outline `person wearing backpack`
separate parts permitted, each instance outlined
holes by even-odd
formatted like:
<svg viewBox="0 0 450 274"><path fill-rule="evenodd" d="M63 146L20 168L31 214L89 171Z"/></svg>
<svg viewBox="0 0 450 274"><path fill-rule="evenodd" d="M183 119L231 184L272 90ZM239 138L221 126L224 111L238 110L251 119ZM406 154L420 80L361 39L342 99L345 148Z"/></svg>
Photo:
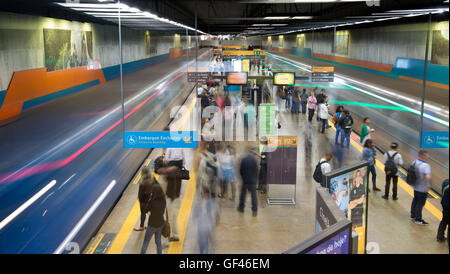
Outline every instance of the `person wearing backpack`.
<svg viewBox="0 0 450 274"><path fill-rule="evenodd" d="M322 187L326 187L323 185L322 178L323 180L323 175L328 173L331 172L331 166L329 163L333 157L333 153L329 152L322 158L320 160L316 166L315 170L313 174L313 178L314 180L322 185Z"/></svg>
<svg viewBox="0 0 450 274"><path fill-rule="evenodd" d="M437 234L437 241L440 242L444 242L445 238L444 234L446 229L447 229L447 238L448 240L448 230L447 228L449 219L449 180L445 179L442 184L442 197L441 204L443 209L442 212L442 219L439 225L438 231Z"/></svg>
<svg viewBox="0 0 450 274"><path fill-rule="evenodd" d="M350 148L350 136L352 131L352 127L354 122L353 119L348 110L344 110L342 115L341 113L341 116L338 121L338 125L340 126L342 130L341 135L341 146L344 147L344 141L346 141L346 148Z"/></svg>
<svg viewBox="0 0 450 274"><path fill-rule="evenodd" d="M423 225L429 225L422 217L422 210L426 203L428 192L431 187L431 167L426 161L428 158L428 152L424 150L420 150L417 159L413 162L408 170L408 175L412 179L408 180L409 185L411 183L414 190L414 197L412 201L410 215L411 219L413 219L416 224ZM415 182L411 182L414 177L409 174L415 172L416 175L415 178Z"/></svg>
<svg viewBox="0 0 450 274"><path fill-rule="evenodd" d="M392 178L393 186L393 200L398 200L397 192L398 178L400 173L398 169L399 166L403 165L403 160L401 154L398 153L398 145L395 141L391 145L391 150L384 154L382 161L385 166L386 181L385 190L385 194L381 198L388 200L389 198L390 184Z"/></svg>

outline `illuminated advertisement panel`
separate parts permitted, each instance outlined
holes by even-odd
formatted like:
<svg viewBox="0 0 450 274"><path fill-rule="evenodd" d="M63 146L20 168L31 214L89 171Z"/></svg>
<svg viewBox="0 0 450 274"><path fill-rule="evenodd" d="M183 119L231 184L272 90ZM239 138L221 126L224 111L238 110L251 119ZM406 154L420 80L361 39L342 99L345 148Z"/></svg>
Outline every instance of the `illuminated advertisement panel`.
<svg viewBox="0 0 450 274"><path fill-rule="evenodd" d="M227 75L227 85L246 85L247 83L248 74L245 72L229 72Z"/></svg>
<svg viewBox="0 0 450 274"><path fill-rule="evenodd" d="M278 72L273 74L273 84L276 85L294 85L295 83L295 73L287 72Z"/></svg>

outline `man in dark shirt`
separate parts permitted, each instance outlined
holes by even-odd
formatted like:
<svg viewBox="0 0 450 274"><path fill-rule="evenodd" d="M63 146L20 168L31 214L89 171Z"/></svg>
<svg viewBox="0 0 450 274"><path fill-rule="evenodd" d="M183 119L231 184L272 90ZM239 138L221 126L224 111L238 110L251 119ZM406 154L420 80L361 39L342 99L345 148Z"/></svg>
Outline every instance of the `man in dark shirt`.
<svg viewBox="0 0 450 274"><path fill-rule="evenodd" d="M444 234L446 229L448 225L449 217L449 180L447 179L443 181L442 188L442 194L443 192L441 203L443 209L442 212L443 217L439 225L437 236L437 241L441 242L445 242L445 238ZM448 228L447 230L447 239L448 237Z"/></svg>
<svg viewBox="0 0 450 274"><path fill-rule="evenodd" d="M253 216L256 217L257 215L257 196L256 187L258 172L258 168L257 161L254 155L256 154L255 149L250 147L246 156L242 160L240 166L240 174L242 178L242 185L239 205L237 210L242 213L244 212L245 200L247 195L247 191L249 191L251 195L252 203L252 208Z"/></svg>

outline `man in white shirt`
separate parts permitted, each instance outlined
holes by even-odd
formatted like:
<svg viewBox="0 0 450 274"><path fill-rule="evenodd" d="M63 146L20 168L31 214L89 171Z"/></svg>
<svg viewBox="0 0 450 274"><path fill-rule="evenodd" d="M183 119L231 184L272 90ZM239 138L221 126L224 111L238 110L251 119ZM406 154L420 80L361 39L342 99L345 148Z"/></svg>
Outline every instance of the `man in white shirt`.
<svg viewBox="0 0 450 274"><path fill-rule="evenodd" d="M324 158L323 158L320 160L321 166L322 175L324 175L330 172L331 172L331 164L330 166L329 162L332 158L333 157L332 153L327 153Z"/></svg>
<svg viewBox="0 0 450 274"><path fill-rule="evenodd" d="M166 151L165 156L165 160L168 166L176 166L180 168L182 168L185 164L185 160L184 149L182 148L167 148Z"/></svg>
<svg viewBox="0 0 450 274"><path fill-rule="evenodd" d="M381 197L387 200L389 199L390 183L392 178L393 186L393 200L398 200L397 191L398 179L400 172L398 169L398 167L404 164L401 154L398 153L398 145L395 141L391 145L391 150L384 154L382 161L385 166L386 177L385 194ZM397 170L395 173L395 168L393 171L389 170L392 163L389 163L391 160Z"/></svg>

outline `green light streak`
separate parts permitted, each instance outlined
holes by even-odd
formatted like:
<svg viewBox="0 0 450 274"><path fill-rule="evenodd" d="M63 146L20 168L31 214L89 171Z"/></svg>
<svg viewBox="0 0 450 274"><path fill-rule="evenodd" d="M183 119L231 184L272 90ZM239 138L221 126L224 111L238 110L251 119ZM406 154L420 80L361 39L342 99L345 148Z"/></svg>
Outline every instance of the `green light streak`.
<svg viewBox="0 0 450 274"><path fill-rule="evenodd" d="M449 143L447 142L437 142L438 144L444 148L449 148Z"/></svg>
<svg viewBox="0 0 450 274"><path fill-rule="evenodd" d="M373 108L386 109L394 110L411 112L411 111L405 108L401 107L384 105L374 104L358 102L346 101L329 101L332 103L338 105L351 105L367 107Z"/></svg>

